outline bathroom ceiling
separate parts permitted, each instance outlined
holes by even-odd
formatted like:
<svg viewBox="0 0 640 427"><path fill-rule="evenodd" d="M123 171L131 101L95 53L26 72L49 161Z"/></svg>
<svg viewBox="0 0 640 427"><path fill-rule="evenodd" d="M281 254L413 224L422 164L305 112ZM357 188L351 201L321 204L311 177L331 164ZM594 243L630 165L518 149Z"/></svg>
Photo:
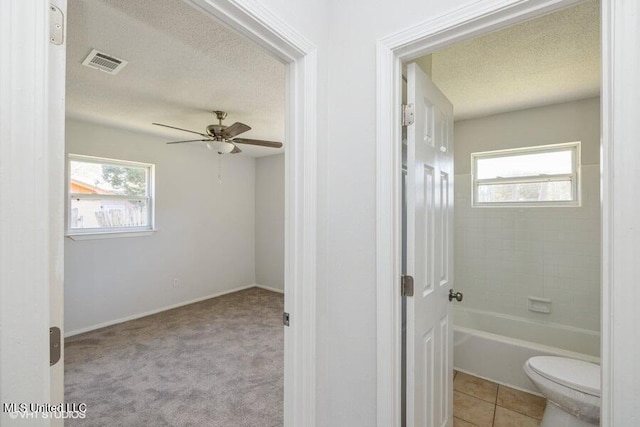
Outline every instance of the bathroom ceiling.
<svg viewBox="0 0 640 427"><path fill-rule="evenodd" d="M169 0L70 0L68 4L67 91L67 116L158 135L158 143L188 139L191 134L152 126L153 121L202 132L208 124L218 123L211 110L226 110L228 114L225 125L238 121L249 124L253 129L242 134L243 138L284 141L285 87L285 66L253 43L181 1ZM116 76L83 66L82 62L93 48L129 62ZM256 157L275 154L284 150L242 145L243 154Z"/></svg>
<svg viewBox="0 0 640 427"><path fill-rule="evenodd" d="M462 43L434 53L431 59L431 78L453 103L456 120L460 120L597 96L600 90L600 36L599 1L594 0L500 31ZM417 60L428 68L428 60Z"/></svg>

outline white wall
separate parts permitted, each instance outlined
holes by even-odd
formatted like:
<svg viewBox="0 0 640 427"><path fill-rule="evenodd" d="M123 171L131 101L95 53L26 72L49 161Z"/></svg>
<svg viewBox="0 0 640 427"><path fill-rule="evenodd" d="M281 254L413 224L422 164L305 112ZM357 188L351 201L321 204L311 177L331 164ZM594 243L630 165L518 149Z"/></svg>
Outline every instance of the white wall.
<svg viewBox="0 0 640 427"><path fill-rule="evenodd" d="M598 98L589 99L456 122L454 131L455 147L455 288L465 294L462 306L598 331L600 330L600 208L599 173L600 103ZM581 141L582 159L582 206L563 208L471 208L471 195L470 156L472 152L569 142ZM544 314L528 311L528 296L547 298L552 300L552 313Z"/></svg>
<svg viewBox="0 0 640 427"><path fill-rule="evenodd" d="M319 221L326 223L326 238L318 271L319 304L317 309L318 327L318 399L317 418L319 427L368 427L376 425L376 262L375 258L376 234L376 42L381 38L458 8L476 0L408 0L403 2L349 0L331 3L329 43L330 48L328 100L329 109L327 113L329 138L319 141L319 151L327 156L326 167L319 167L320 179L326 181L326 193L319 214Z"/></svg>
<svg viewBox="0 0 640 427"><path fill-rule="evenodd" d="M156 231L152 236L80 241L65 238L65 323L67 334L93 326L237 288L255 283L255 231L254 227L255 199L254 159L242 156L225 156L222 160L223 184L217 183L218 161L216 154L197 144L167 145L162 138L70 119L67 123L66 152L156 164ZM179 288L173 288L173 278L179 279Z"/></svg>
<svg viewBox="0 0 640 427"><path fill-rule="evenodd" d="M255 267L256 283L263 286L284 291L284 228L285 224L284 169L285 165L284 154L256 158L255 163Z"/></svg>
<svg viewBox="0 0 640 427"><path fill-rule="evenodd" d="M332 2L321 0L305 0L294 2L283 0L259 0L264 5L318 47L318 109L317 113L318 165L317 235L318 239L316 330L317 379L316 417L317 427L370 427L376 425L376 352L375 176L376 40L476 0L409 0L402 3L355 0ZM484 0L489 4L494 0Z"/></svg>

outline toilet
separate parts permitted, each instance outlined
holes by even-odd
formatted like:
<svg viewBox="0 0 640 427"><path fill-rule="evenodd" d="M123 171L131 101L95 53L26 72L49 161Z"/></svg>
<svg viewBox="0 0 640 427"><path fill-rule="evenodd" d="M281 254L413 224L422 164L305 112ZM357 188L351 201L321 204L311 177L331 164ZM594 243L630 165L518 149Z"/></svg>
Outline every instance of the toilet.
<svg viewBox="0 0 640 427"><path fill-rule="evenodd" d="M583 427L599 425L600 417L600 365L565 357L547 356L537 356L529 359L524 366L525 373L547 400L541 427Z"/></svg>

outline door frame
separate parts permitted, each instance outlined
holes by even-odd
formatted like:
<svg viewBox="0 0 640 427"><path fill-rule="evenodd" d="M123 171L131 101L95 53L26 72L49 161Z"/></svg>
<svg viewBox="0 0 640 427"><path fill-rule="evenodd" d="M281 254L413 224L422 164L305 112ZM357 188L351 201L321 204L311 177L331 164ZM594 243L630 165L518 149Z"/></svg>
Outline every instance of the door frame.
<svg viewBox="0 0 640 427"><path fill-rule="evenodd" d="M56 80L48 84L50 76L64 80L65 76L58 76L47 60L49 3L38 0L2 2L0 19L2 39L0 50L10 63L0 68L0 112L0 154L11 161L0 161L1 190L0 232L0 252L3 256L0 289L0 360L3 366L0 381L0 396L4 402L48 402L61 391L51 390L51 370L48 363L48 336L50 305L50 280L61 279L63 225L49 222L49 212L64 211L64 198L50 196L50 189L63 181L64 143L62 133L48 134L50 123L59 120L48 108L56 94ZM261 4L253 0L183 0L188 4L258 44L286 65L285 196L285 311L290 312L291 324L285 329L284 410L284 427L315 426L315 348L316 332L315 317L316 227L317 51L316 47ZM28 216L10 207L17 200L30 209ZM50 425L49 421L42 419L37 425Z"/></svg>
<svg viewBox="0 0 640 427"><path fill-rule="evenodd" d="M640 65L640 55L636 47L639 41L637 16L640 8L631 0L601 0L602 52L601 118L602 258L601 345L602 383L601 426L606 427L631 424L634 416L633 405L625 405L623 397L640 397L640 369L634 361L638 354L633 354L633 326L640 318L635 307L640 301L640 292L634 284L639 271L632 257L623 258L623 254L637 253L640 245L639 197L633 195L633 183L640 179L636 164L627 159L640 158L640 145L633 142L640 134L640 123L632 117L640 111L640 83L634 80L634 66ZM508 27L533 18L579 4L583 0L502 0L473 2L447 13L378 40L377 44L376 219L377 373L377 427L400 427L401 407L401 300L400 290L401 262L401 90L402 64L456 43Z"/></svg>
<svg viewBox="0 0 640 427"><path fill-rule="evenodd" d="M258 2L251 0L182 0L253 41L286 65L285 140L287 144L285 158L285 301L284 310L290 314L290 327L285 327L284 394L284 427L315 426L315 342L316 338L315 309L316 289L315 285L316 257L316 200L317 176L316 169L317 65L317 48L311 43Z"/></svg>

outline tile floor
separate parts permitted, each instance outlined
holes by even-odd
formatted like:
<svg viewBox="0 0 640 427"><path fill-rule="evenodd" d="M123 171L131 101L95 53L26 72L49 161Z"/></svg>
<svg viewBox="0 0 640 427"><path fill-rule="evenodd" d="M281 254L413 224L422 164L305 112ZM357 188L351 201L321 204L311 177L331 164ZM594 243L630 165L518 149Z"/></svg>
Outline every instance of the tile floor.
<svg viewBox="0 0 640 427"><path fill-rule="evenodd" d="M541 397L517 390L460 372L454 372L454 403L453 407L454 421L454 427L534 427L539 426L545 407L545 400Z"/></svg>

